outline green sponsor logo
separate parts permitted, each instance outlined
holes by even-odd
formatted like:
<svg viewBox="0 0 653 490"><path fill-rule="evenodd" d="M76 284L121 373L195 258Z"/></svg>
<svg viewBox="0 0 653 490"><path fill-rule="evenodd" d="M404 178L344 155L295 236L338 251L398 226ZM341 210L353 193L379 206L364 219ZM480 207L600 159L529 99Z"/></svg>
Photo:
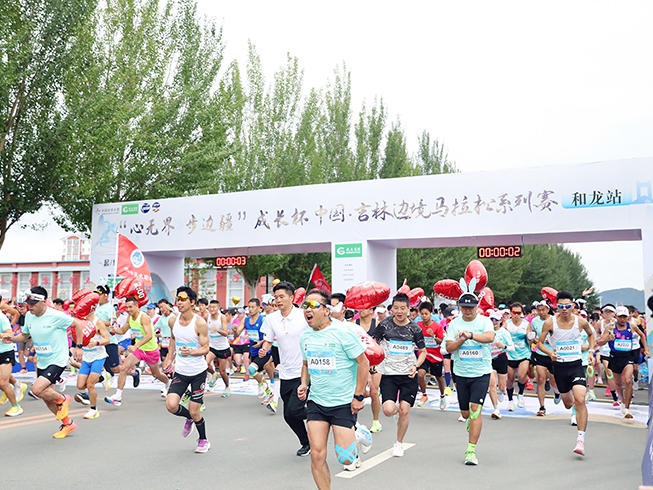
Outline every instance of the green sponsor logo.
<svg viewBox="0 0 653 490"><path fill-rule="evenodd" d="M359 244L337 244L335 247L335 258L347 258L362 257L362 244L358 243Z"/></svg>
<svg viewBox="0 0 653 490"><path fill-rule="evenodd" d="M129 215L138 214L139 210L138 209L138 204L123 204L121 210L121 214L124 215Z"/></svg>

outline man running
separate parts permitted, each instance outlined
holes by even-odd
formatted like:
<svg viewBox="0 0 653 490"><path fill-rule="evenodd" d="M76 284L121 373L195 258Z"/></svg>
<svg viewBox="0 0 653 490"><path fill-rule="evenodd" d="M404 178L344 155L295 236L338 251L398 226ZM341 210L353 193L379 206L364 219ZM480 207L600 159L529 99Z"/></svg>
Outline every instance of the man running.
<svg viewBox="0 0 653 490"><path fill-rule="evenodd" d="M498 407L499 403L503 401L506 395L506 380L508 369L508 359L505 352L514 351L514 346L511 335L501 326L502 315L500 311L493 311L489 317L494 327L495 337L491 345L492 367L492 372L490 377L489 392L490 397L494 410L491 415L492 419L497 420L503 418ZM497 385L499 390L497 394Z"/></svg>
<svg viewBox="0 0 653 490"><path fill-rule="evenodd" d="M508 411L514 411L513 392L514 394L514 381L517 377L518 385L518 404L519 408L525 408L524 391L528 377L528 372L531 356L531 352L528 343L528 335L531 331L530 324L523 319L523 306L518 303L513 303L510 308L510 318L506 324L506 329L511 335L516 350L507 352L508 360L507 391L509 403Z"/></svg>
<svg viewBox="0 0 653 490"><path fill-rule="evenodd" d="M208 325L201 316L195 314L196 292L189 287L183 286L177 289L176 303L180 313L178 317L169 319L169 326L171 330L171 339L169 352L164 362L164 369L168 367L175 357L175 374L170 384L166 399L166 408L172 414L186 419L182 432L182 437L187 437L192 430L194 423L199 435L196 453L207 453L211 446L206 435L205 421L202 416L200 409L203 403L203 399L207 370L206 356L209 350ZM181 397L190 386L191 393L190 402L188 409L180 404Z"/></svg>
<svg viewBox="0 0 653 490"><path fill-rule="evenodd" d="M552 373L553 369L551 359L538 348L532 354L532 360L536 370L537 380L537 394L540 407L537 413L538 417L546 415L545 401L547 377L550 375L550 383L554 388L554 404L560 403L560 394L555 383L555 378ZM531 324L536 337L539 338L542 332L542 327L546 320L550 319L550 308L544 299L537 303L537 315L532 319ZM552 347L548 343L548 337L545 342L551 351Z"/></svg>
<svg viewBox="0 0 653 490"><path fill-rule="evenodd" d="M81 338L82 324L75 319L46 305L47 289L37 286L24 292L29 311L25 317L25 323L22 328L22 332L17 336L7 333L2 334L3 343L16 343L25 342L31 338L38 356L37 363L37 377L32 386L32 392L39 398L43 400L50 411L55 414L56 420L61 421L61 427L52 437L59 439L64 438L76 430L77 426L68 415L68 411L71 397L57 392L54 387L68 364L69 354L67 330L71 325L75 327L79 338ZM76 348L75 357L81 359L81 344L77 344Z"/></svg>
<svg viewBox="0 0 653 490"><path fill-rule="evenodd" d="M486 317L477 313L478 298L472 293L464 293L457 302L462 315L450 322L445 338L445 345L446 351L452 353L453 369L456 379L457 396L462 417L467 419L468 445L465 455L465 465L479 465L475 452L482 428L482 421L481 412L489 384L492 365L491 344L495 338L494 324Z"/></svg>
<svg viewBox="0 0 653 490"><path fill-rule="evenodd" d="M305 319L310 328L302 333L300 340L303 360L301 382L297 390L298 398L307 401L307 422L309 438L311 446L311 466L313 477L318 489L323 490L330 489L330 474L327 462L327 446L329 431L333 431L335 450L338 462L344 465L345 470L355 470L361 464L357 448L355 430L357 414L364 406L363 400L369 364L359 337L350 327L329 317L328 296L320 290L311 290L307 296L303 306Z"/></svg>
<svg viewBox="0 0 653 490"><path fill-rule="evenodd" d="M260 301L256 298L252 298L248 303L249 316L247 316L244 323L250 343L250 363L248 367L250 376L254 377L258 384L258 398L268 398L273 394L263 376L263 372L269 364L271 357L269 352L263 357L258 356L260 348L263 343L263 336L264 332L262 331L263 317L261 314ZM272 373L271 382L274 378L273 372Z"/></svg>
<svg viewBox="0 0 653 490"><path fill-rule="evenodd" d="M393 297L392 304L392 316L385 318L377 327L372 337L377 341L384 350L385 358L378 367L378 371L382 374L380 384L383 412L388 418L398 414L397 429L397 439L393 446L392 456L400 457L404 455L403 441L409 425L409 415L410 409L415 403L418 389L417 372L426 358L426 352L424 336L420 327L408 319L409 307L409 297L404 294L398 294ZM419 350L419 358L415 358L415 349Z"/></svg>
<svg viewBox="0 0 653 490"><path fill-rule="evenodd" d="M298 398L297 389L301 385L302 355L300 344L301 334L307 329L308 325L301 310L293 306L292 302L295 289L294 285L289 282L281 281L273 289L275 303L278 310L266 316L266 325L263 343L258 353L259 357L264 357L271 347L273 340L277 338L280 360L279 372L280 384L280 395L284 403L284 420L298 438L301 446L297 452L297 456L306 456L310 454L311 449L305 424L306 412L305 403Z"/></svg>
<svg viewBox="0 0 653 490"><path fill-rule="evenodd" d="M423 332L427 355L426 358L418 370L418 381L419 387L422 393L422 397L417 402L417 406L422 406L428 402L426 375L431 374L436 378L440 394L440 400L439 405L441 410L445 410L447 405L445 393L444 395L445 386L443 374L443 359L440 347L445 335L442 326L432 319L433 305L429 302L422 302L419 306L419 310L422 320L417 323Z"/></svg>
<svg viewBox="0 0 653 490"><path fill-rule="evenodd" d="M595 340L594 335L587 321L571 313L574 306L572 293L561 291L557 295L558 314L549 318L544 322L538 342L538 348L552 359L553 373L564 404L567 409L573 407L577 418L578 433L577 442L573 452L580 455L585 455L584 444L588 418L588 413L585 401L586 389L586 378L582 363L581 347L582 343L580 331L582 328L587 333L590 350L594 348ZM547 336L549 341L547 346Z"/></svg>
<svg viewBox="0 0 653 490"><path fill-rule="evenodd" d="M382 425L379 420L381 409L381 401L379 395L379 391L381 378L381 374L377 371L376 367L371 367L368 377L369 394L371 401L371 409L373 417L373 421L369 432L377 433L382 431ZM354 321L369 335L373 336L378 324L377 320L374 317L374 308L358 310L359 318ZM331 301L333 305L334 300ZM341 301L344 303L344 299Z"/></svg>
<svg viewBox="0 0 653 490"><path fill-rule="evenodd" d="M11 405L5 416L10 417L21 415L24 411L19 404L22 399L27 388L26 384L18 382L12 374L12 369L15 364L15 357L13 345L6 343L0 343L0 392L0 405L4 404L8 399ZM4 334L13 336L13 332L9 320L4 312L0 312L0 334Z"/></svg>
<svg viewBox="0 0 653 490"><path fill-rule="evenodd" d="M219 375L222 379L226 388L223 389L222 398L228 398L231 393L229 376L227 368L227 362L231 355L231 351L228 338L230 330L225 316L221 314L218 300L212 300L209 304L209 317L207 323L208 327L209 345L209 352L207 355L207 362L209 369L215 369L215 364L217 359L217 371L214 371L209 380L209 388L214 388Z"/></svg>

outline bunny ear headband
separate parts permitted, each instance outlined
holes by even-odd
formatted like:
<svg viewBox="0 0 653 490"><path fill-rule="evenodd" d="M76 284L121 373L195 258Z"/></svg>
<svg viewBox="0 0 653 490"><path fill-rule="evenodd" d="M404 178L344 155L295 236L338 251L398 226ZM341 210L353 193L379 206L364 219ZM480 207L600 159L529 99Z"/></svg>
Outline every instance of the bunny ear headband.
<svg viewBox="0 0 653 490"><path fill-rule="evenodd" d="M476 287L477 282L476 278L472 278L470 281L469 285L466 283L464 278L461 278L459 282L464 295L469 293L474 294Z"/></svg>

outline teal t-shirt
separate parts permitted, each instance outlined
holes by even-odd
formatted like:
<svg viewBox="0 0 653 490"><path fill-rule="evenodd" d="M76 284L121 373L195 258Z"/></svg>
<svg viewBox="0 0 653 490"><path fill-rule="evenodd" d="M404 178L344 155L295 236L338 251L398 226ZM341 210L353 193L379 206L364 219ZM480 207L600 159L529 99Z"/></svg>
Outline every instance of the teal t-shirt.
<svg viewBox="0 0 653 490"><path fill-rule="evenodd" d="M536 335L535 340L536 345L539 338L542 332L542 327L545 322L546 321L537 316L531 320L531 324L532 328ZM552 352L553 350L549 343L549 337L547 336L544 343ZM542 355L546 355L538 348L536 348L536 353Z"/></svg>
<svg viewBox="0 0 653 490"><path fill-rule="evenodd" d="M68 364L69 354L69 347L66 329L73 323L73 319L64 313L48 307L42 316L36 316L28 312L25 317L25 323L22 328L22 332L31 336L34 346L35 351L38 357L37 368L44 369L51 365L60 367L64 367Z"/></svg>
<svg viewBox="0 0 653 490"><path fill-rule="evenodd" d="M531 358L531 352L527 338L528 327L529 323L522 319L520 325L516 326L509 320L506 325L506 328L512 337L516 350L507 352L508 359L514 361L519 361Z"/></svg>
<svg viewBox="0 0 653 490"><path fill-rule="evenodd" d="M507 347L514 346L510 333L504 328L500 328L497 330L495 330L495 338L494 342L490 344L491 346L492 358L496 358L502 353L506 352L505 348L501 349L497 347L496 342L498 341Z"/></svg>
<svg viewBox="0 0 653 490"><path fill-rule="evenodd" d="M311 387L308 399L324 407L333 407L351 403L354 394L358 364L354 359L361 355L365 350L359 337L352 328L341 322L332 319L331 325L317 332L310 328L303 332L300 339L303 360L307 362L310 376Z"/></svg>
<svg viewBox="0 0 653 490"><path fill-rule="evenodd" d="M4 313L0 313L0 333L3 333L9 330L12 331L10 321ZM10 352L14 350L13 344L5 344L0 341L0 353Z"/></svg>
<svg viewBox="0 0 653 490"><path fill-rule="evenodd" d="M115 310L111 304L112 303L107 303L103 305L98 305L95 311L95 317L96 317L105 322L111 322L115 315ZM111 344L118 344L117 336L109 334Z"/></svg>
<svg viewBox="0 0 653 490"><path fill-rule="evenodd" d="M160 336L163 338L171 338L171 330L169 326L169 319L174 315L172 314L168 316L161 315L155 327L160 329Z"/></svg>
<svg viewBox="0 0 653 490"><path fill-rule="evenodd" d="M454 360L454 374L461 377L476 378L492 372L491 343L480 343L473 340L468 340L463 343L461 347L452 353L452 357ZM466 330L474 334L482 334L488 332L494 332L494 328L490 319L482 315L478 315L473 321L469 322L464 321L462 316L455 319L449 324L448 330L444 340L446 346L446 341L455 341L457 332Z"/></svg>

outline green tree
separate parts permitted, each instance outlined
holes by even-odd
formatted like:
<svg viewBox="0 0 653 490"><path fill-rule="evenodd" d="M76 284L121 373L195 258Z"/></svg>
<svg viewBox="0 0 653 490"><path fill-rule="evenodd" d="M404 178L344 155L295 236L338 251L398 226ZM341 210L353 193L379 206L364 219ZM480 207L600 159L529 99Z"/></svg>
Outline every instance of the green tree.
<svg viewBox="0 0 653 490"><path fill-rule="evenodd" d="M398 120L392 124L387 136L385 151L383 162L378 176L383 179L401 177L411 175L411 163L406 144L406 140L403 129Z"/></svg>

